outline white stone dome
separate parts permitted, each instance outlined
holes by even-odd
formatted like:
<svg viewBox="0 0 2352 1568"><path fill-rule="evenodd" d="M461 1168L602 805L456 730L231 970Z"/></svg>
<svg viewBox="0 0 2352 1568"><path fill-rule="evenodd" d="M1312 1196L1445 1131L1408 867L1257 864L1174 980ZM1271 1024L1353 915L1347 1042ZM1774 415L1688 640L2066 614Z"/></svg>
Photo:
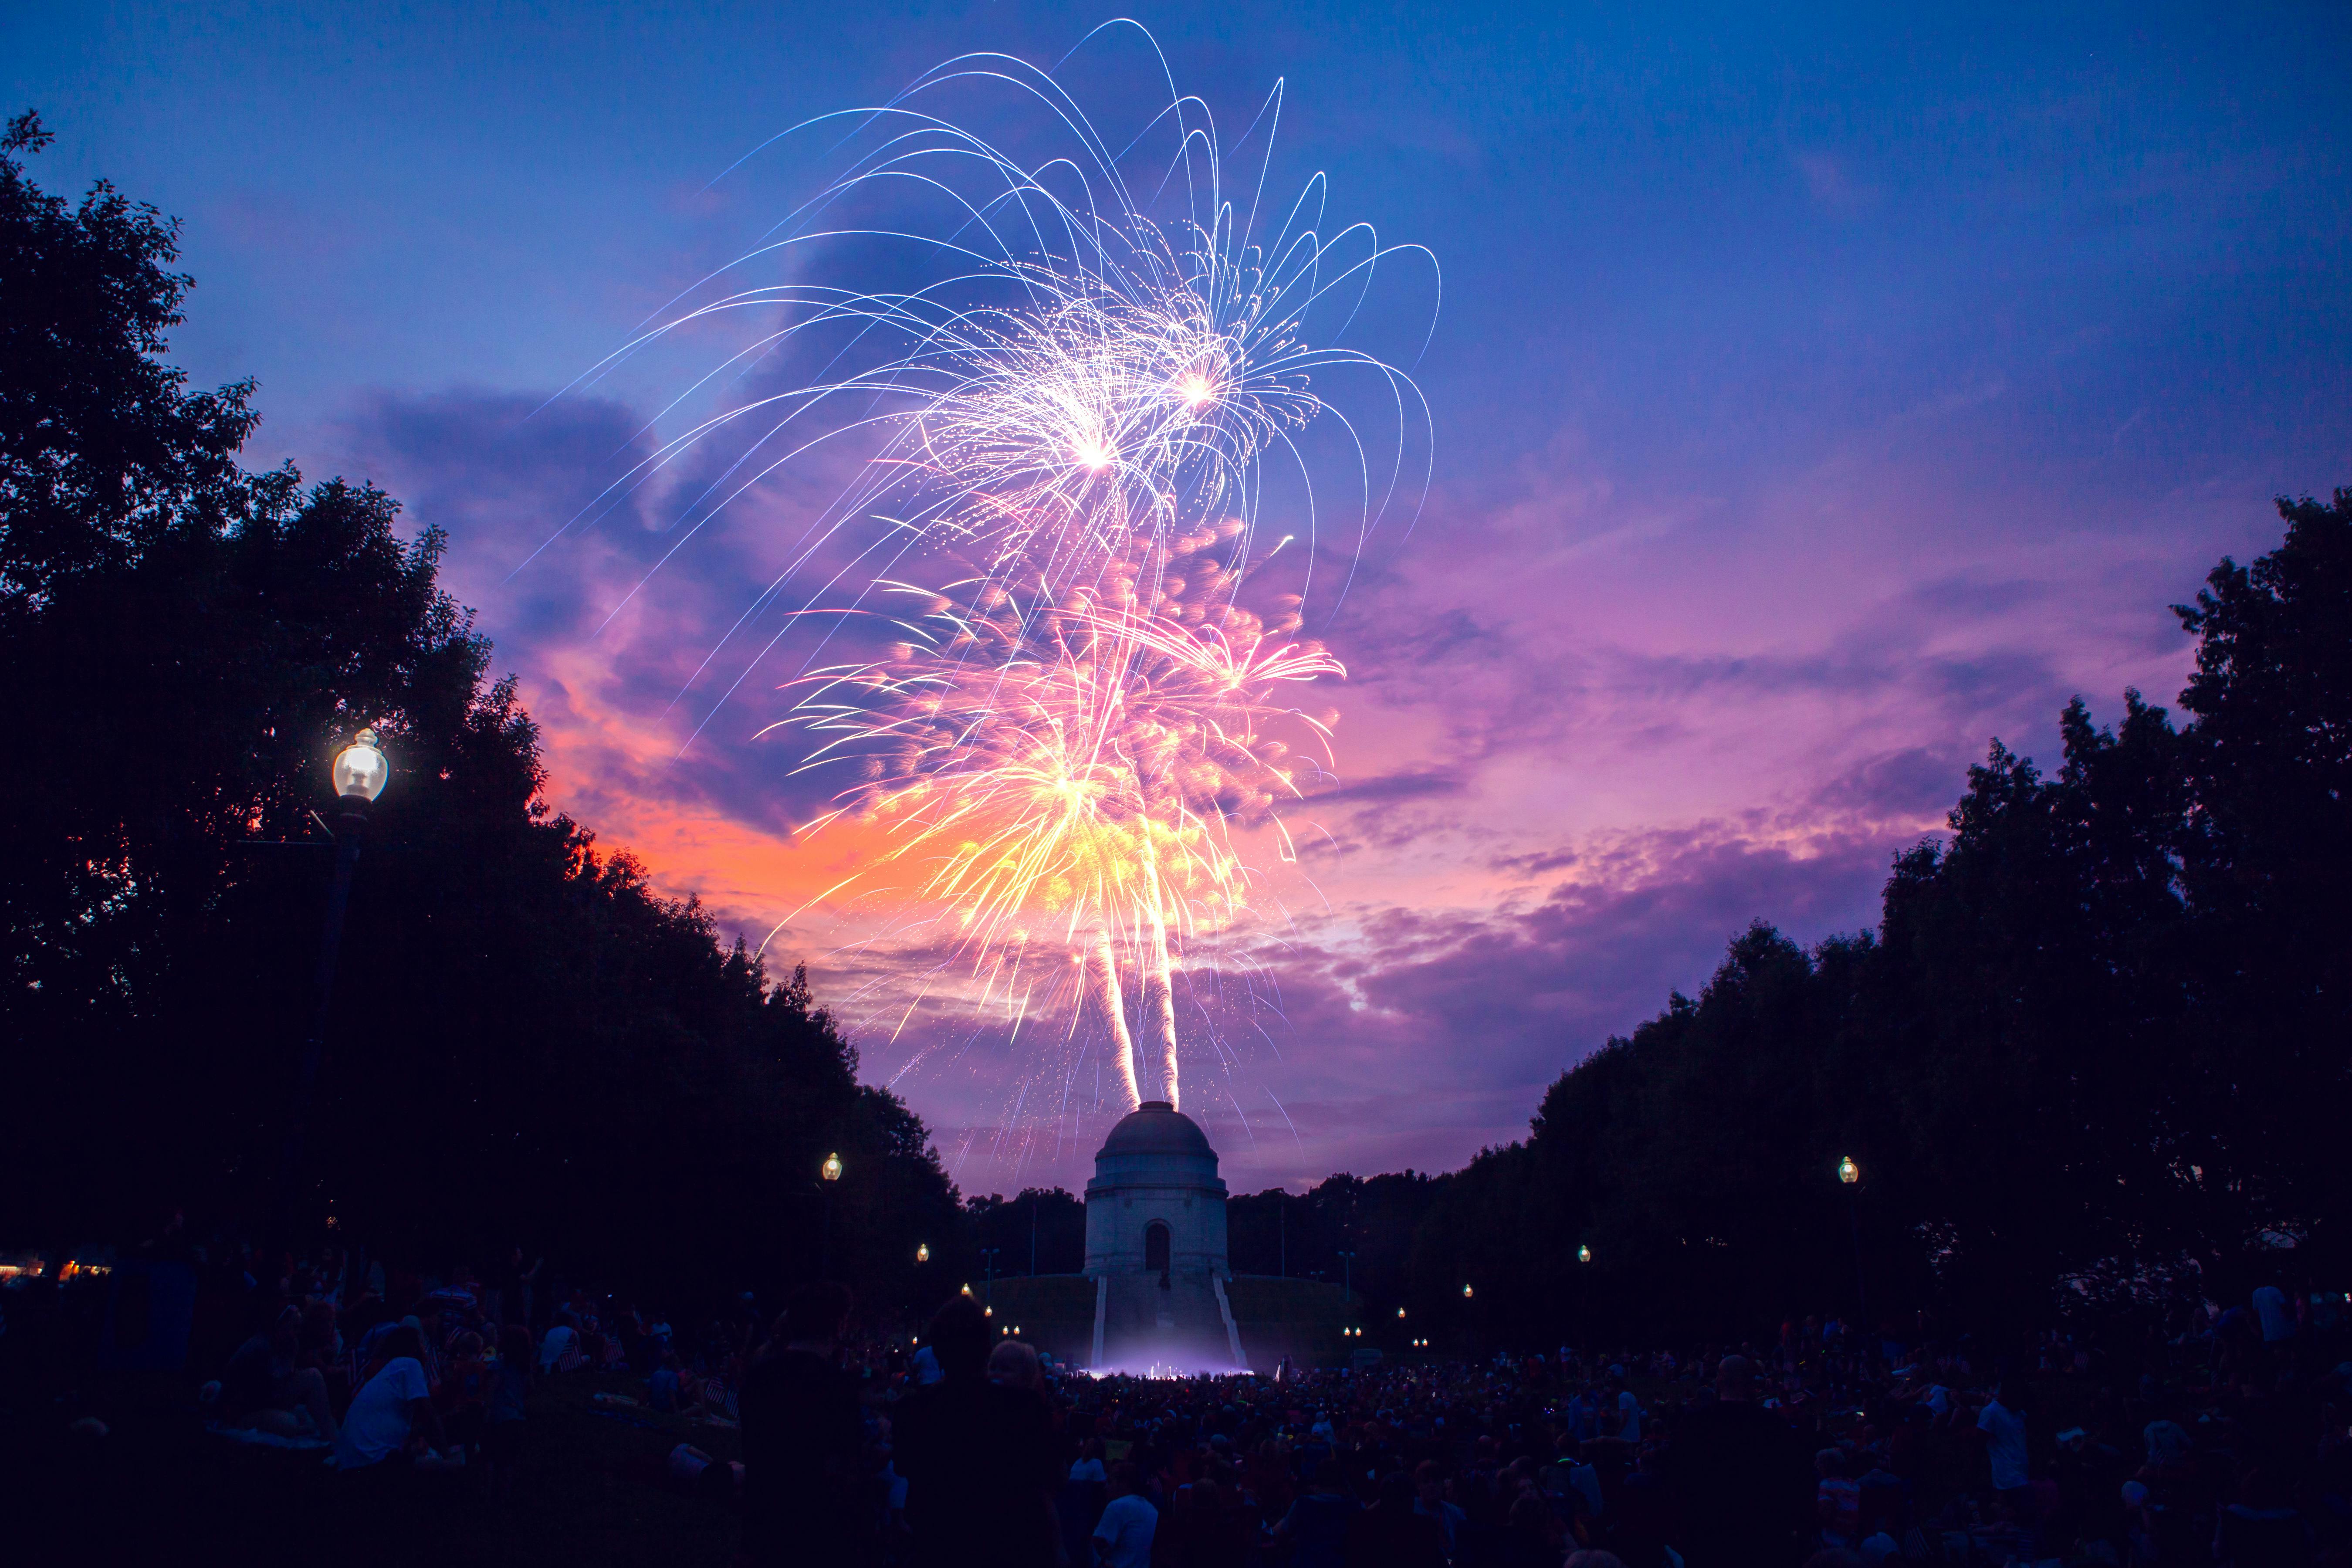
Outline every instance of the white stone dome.
<svg viewBox="0 0 2352 1568"><path fill-rule="evenodd" d="M1096 1159L1096 1173L1087 1185L1089 1195L1103 1191L1138 1187L1201 1189L1223 1195L1226 1189L1218 1173L1218 1157L1200 1126L1165 1101L1147 1101L1115 1124Z"/></svg>

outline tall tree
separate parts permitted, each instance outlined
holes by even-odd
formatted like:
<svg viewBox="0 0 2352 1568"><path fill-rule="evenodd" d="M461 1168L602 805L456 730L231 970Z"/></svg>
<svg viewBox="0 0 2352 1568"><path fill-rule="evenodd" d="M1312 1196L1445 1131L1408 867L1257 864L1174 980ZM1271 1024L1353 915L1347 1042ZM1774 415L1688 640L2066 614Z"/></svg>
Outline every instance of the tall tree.
<svg viewBox="0 0 2352 1568"><path fill-rule="evenodd" d="M178 224L99 181L77 209L26 180L18 154L41 151L52 139L29 110L0 132L0 616L16 612L70 577L120 563L236 494L242 481L233 457L256 425L249 380L210 392L188 392L184 373L162 362L167 329L179 324L190 278L166 269L177 258Z"/></svg>
<svg viewBox="0 0 2352 1568"><path fill-rule="evenodd" d="M537 730L466 610L438 585L439 532L402 533L397 503L372 488L236 469L231 455L252 428L246 387L191 395L160 355L189 280L171 273L173 226L100 186L77 213L30 185L16 158L43 140L30 116L10 130L0 190L0 310L26 354L0 353L0 727L33 763L0 772L1 1103L32 1109L0 1143L0 1232L66 1240L123 1233L170 1204L222 1215L258 1211L289 1103L332 854L320 821L328 758L362 724L378 728L394 769L362 858L299 1212L374 1242L443 1261L522 1237L599 1270L711 1290L814 1271L830 1205L835 1257L896 1305L908 1301L916 1237L953 1250L962 1239L961 1211L920 1122L891 1096L856 1082L855 1056L798 973L781 984L694 901L661 896L635 861L545 806ZM819 1190L818 1163L838 1150L850 1172L836 1191Z"/></svg>
<svg viewBox="0 0 2352 1568"><path fill-rule="evenodd" d="M1491 1280L1489 1314L1524 1334L1754 1331L1790 1312L1852 1308L1847 1224L1856 1226L1875 1308L1951 1308L1979 1325L2040 1321L2068 1300L2160 1296L2168 1288L2240 1296L2255 1269L2341 1268L2347 1245L2337 1230L2352 1193L2336 1146L2352 1104L2352 490L2328 503L2281 500L2284 541L2248 568L2223 560L2180 623L2200 639L2182 728L2131 690L2111 731L2078 698L2061 714L2062 764L2048 774L1996 741L1949 816L1949 835L1896 856L1877 933L1801 951L1765 926L1738 936L1709 984L1566 1071L1547 1093L1526 1143L1484 1152L1453 1181L1421 1228L1413 1288L1432 1296L1449 1277ZM1864 1175L1844 1208L1832 1171L1843 1152L1857 1157Z"/></svg>

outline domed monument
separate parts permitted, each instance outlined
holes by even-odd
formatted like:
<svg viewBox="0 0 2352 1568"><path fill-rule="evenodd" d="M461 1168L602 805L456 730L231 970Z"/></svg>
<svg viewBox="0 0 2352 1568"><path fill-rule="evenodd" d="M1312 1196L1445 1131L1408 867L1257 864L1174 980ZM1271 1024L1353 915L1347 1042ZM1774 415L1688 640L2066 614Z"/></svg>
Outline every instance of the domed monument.
<svg viewBox="0 0 2352 1568"><path fill-rule="evenodd" d="M1227 1188L1220 1175L1218 1155L1201 1127L1165 1100L1148 1100L1113 1124L1096 1158L1095 1173L1086 1188L1086 1241L1083 1272L994 1279L987 1285L999 1331L1092 1372L1179 1376L1250 1369L1269 1373L1286 1361L1301 1367L1339 1365L1367 1353L1352 1338L1361 1319L1360 1300L1319 1279L1233 1273L1229 1257Z"/></svg>
<svg viewBox="0 0 2352 1568"><path fill-rule="evenodd" d="M1148 1100L1115 1124L1097 1156L1095 1174L1086 1188L1087 1248L1084 1274L1096 1283L1092 1367L1180 1372L1248 1367L1229 1296L1225 1184L1218 1173L1218 1157L1200 1127L1166 1100Z"/></svg>

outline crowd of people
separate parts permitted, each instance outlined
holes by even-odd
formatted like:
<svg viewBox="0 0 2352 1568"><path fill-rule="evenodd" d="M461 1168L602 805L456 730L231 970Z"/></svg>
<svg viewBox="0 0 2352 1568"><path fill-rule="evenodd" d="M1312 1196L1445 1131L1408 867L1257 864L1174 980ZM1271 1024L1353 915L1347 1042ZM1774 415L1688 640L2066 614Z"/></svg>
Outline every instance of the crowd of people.
<svg viewBox="0 0 2352 1568"><path fill-rule="evenodd" d="M749 1303L686 1334L627 1300L555 1284L518 1248L486 1281L466 1268L426 1279L346 1252L241 1276L250 1326L203 1394L211 1427L235 1439L330 1450L342 1485L469 1485L494 1500L509 1491L545 1383L579 1378L601 1400L691 1416L741 1454L723 1460L667 1433L647 1459L674 1489L740 1515L740 1563L1031 1568L1797 1568L1890 1563L2352 1565L2352 1331L2342 1293L2261 1287L2241 1305L2185 1306L1993 1346L1964 1334L1859 1333L1835 1319L1792 1321L1764 1342L1664 1350L1549 1349L1183 1379L1093 1376L1012 1337L966 1295L951 1299L919 1334L870 1335L846 1287L810 1284L765 1323Z"/></svg>
<svg viewBox="0 0 2352 1568"><path fill-rule="evenodd" d="M339 1247L304 1263L286 1260L268 1285L253 1277L257 1258L240 1259L250 1331L200 1396L212 1429L226 1436L331 1448L337 1468L350 1474L486 1465L493 1490L505 1485L522 1439L531 1380L543 1371L626 1367L629 1342L649 1345L667 1325L650 1325L631 1307L610 1323L583 1292L558 1303L532 1300L543 1267L525 1264L519 1248L493 1285L461 1265L446 1279L424 1279ZM549 1325L542 1342L531 1333L534 1308Z"/></svg>
<svg viewBox="0 0 2352 1568"><path fill-rule="evenodd" d="M2125 1338L2052 1332L2012 1352L1855 1334L1835 1321L1789 1322L1773 1343L1644 1353L1577 1352L1178 1381L1087 1377L1003 1336L970 1300L950 1301L917 1350L851 1344L847 1293L821 1286L802 1292L743 1388L746 1551L751 1560L1197 1568L1236 1563L1309 1568L1761 1568L1905 1563L2296 1565L2352 1562L2352 1402L2341 1294L2260 1289L2244 1308L2199 1308Z"/></svg>

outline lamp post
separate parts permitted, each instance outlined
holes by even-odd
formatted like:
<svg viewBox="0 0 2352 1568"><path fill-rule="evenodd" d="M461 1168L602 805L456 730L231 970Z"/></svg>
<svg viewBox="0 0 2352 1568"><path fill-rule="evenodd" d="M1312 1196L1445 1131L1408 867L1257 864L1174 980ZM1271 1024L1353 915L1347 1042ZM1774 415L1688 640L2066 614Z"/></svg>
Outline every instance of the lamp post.
<svg viewBox="0 0 2352 1568"><path fill-rule="evenodd" d="M305 1155L307 1126L322 1063L327 1031L332 1013L332 994L349 896L370 807L388 783L389 766L373 727L363 727L332 761L330 773L339 797L334 839L336 853L316 978L317 1013L304 1044L282 1150L277 1195L279 1239L290 1241L296 1206L295 1189Z"/></svg>
<svg viewBox="0 0 2352 1568"><path fill-rule="evenodd" d="M1351 1268L1356 1253L1350 1250L1341 1250L1337 1254L1343 1263L1343 1306L1351 1293Z"/></svg>
<svg viewBox="0 0 2352 1568"><path fill-rule="evenodd" d="M824 1202L823 1230L820 1278L829 1278L832 1272L830 1265L830 1240L834 1190L845 1173L845 1165L836 1152L830 1152L821 1165L819 1173Z"/></svg>
<svg viewBox="0 0 2352 1568"><path fill-rule="evenodd" d="M995 1259L1001 1255L1002 1247L987 1247L981 1249L984 1266L983 1285L984 1293L983 1300L984 1309L992 1311L992 1281L995 1269Z"/></svg>
<svg viewBox="0 0 2352 1568"><path fill-rule="evenodd" d="M1836 1169L1837 1177L1848 1194L1849 1219L1856 1282L1857 1315L1865 1344L1869 1334L1862 1251L1860 1247L1858 1226L1858 1184L1861 1172L1858 1165L1849 1154L1842 1158Z"/></svg>

